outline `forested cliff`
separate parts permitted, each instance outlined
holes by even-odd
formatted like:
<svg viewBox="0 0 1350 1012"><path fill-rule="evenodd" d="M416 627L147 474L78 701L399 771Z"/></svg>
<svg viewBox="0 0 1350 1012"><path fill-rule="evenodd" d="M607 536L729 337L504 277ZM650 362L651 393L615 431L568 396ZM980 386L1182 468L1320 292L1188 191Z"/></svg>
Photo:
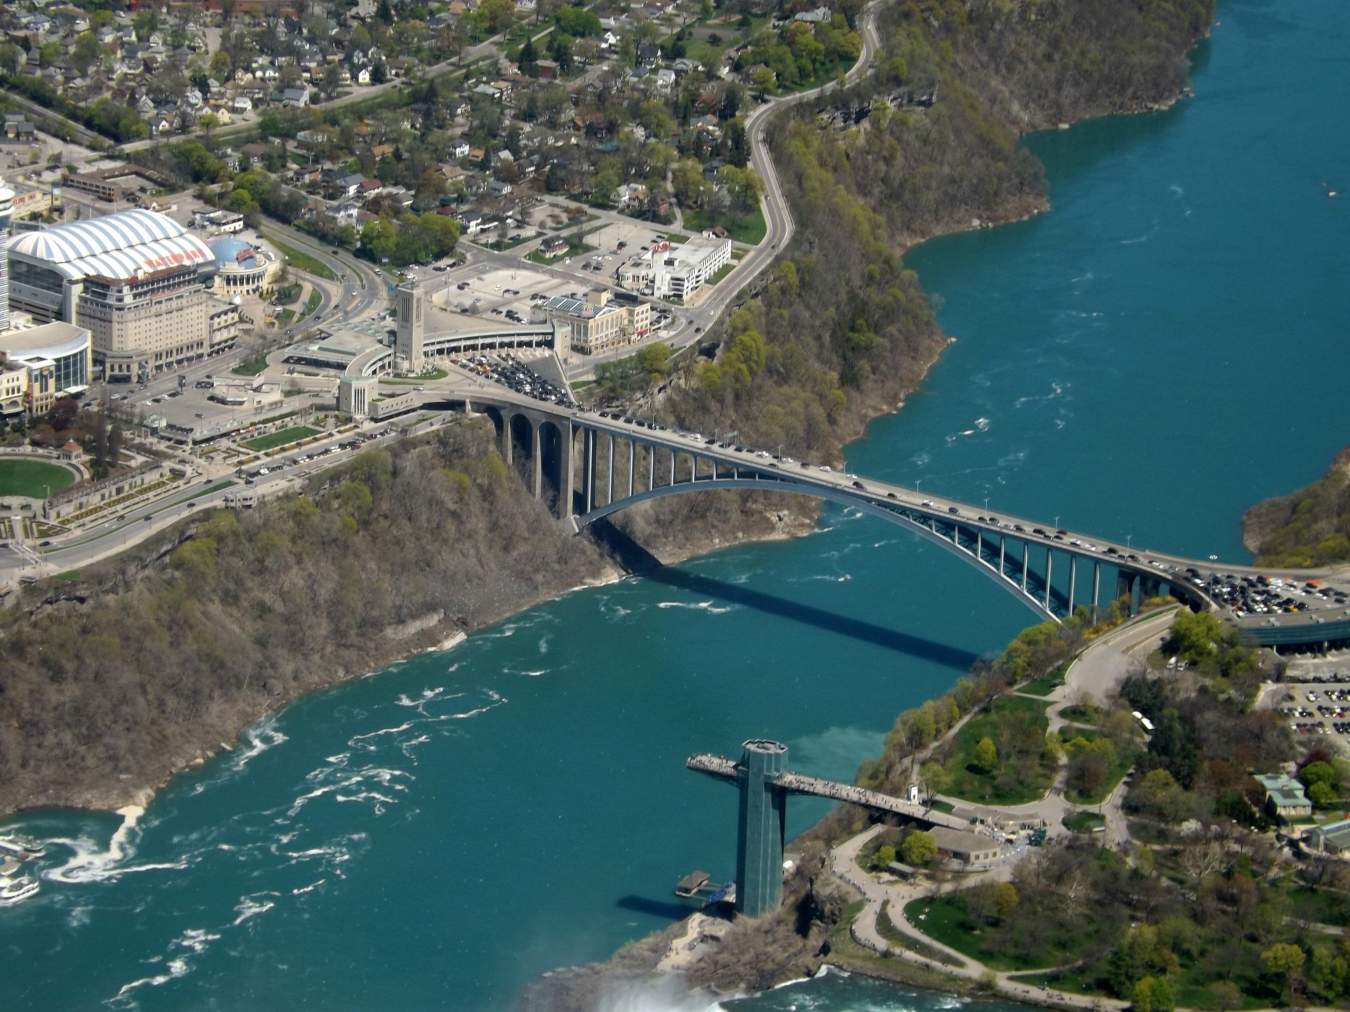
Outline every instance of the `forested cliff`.
<svg viewBox="0 0 1350 1012"><path fill-rule="evenodd" d="M360 674L443 639L452 630L471 630L607 572L608 563L590 540L565 536L541 504L526 495L497 453L491 425L484 419L454 421L433 438L363 452L352 463L316 478L305 494L240 514L222 510L65 581L27 590L19 606L0 613L4 665L0 684L0 812L35 804L114 806L237 735L243 726L307 691Z"/></svg>
<svg viewBox="0 0 1350 1012"><path fill-rule="evenodd" d="M1350 560L1350 447L1339 453L1326 473L1321 479L1289 495L1272 498L1256 504L1243 517L1244 545L1257 555L1259 565L1287 567L1311 567L1337 564Z"/></svg>
<svg viewBox="0 0 1350 1012"><path fill-rule="evenodd" d="M928 300L902 256L911 245L935 234L1020 218L1047 206L1041 165L1019 142L1024 133L1092 116L1149 109L1173 102L1186 85L1187 53L1212 19L1212 0L898 0L881 8L881 50L876 69L855 87L819 99L773 125L771 145L797 228L792 250L713 336L720 343L715 361L697 360L677 377L664 408L673 421L707 431L737 431L746 444L775 447L801 458L831 460L876 415L893 409L916 384L945 343ZM683 549L673 517L695 515L705 530L771 531L761 504L748 494L692 497L648 505L622 521L659 554L677 555ZM781 498L771 502L774 523L783 511L810 512L811 503ZM839 110L871 110L855 125L839 127Z"/></svg>

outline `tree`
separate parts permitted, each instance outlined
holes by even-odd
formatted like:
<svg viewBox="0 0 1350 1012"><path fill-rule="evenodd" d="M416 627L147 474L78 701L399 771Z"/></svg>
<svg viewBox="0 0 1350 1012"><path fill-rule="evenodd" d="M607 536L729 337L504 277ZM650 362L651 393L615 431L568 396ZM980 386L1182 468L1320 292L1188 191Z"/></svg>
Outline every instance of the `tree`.
<svg viewBox="0 0 1350 1012"><path fill-rule="evenodd" d="M1135 1012L1171 1012L1175 1007L1175 999L1165 977L1146 976L1135 984L1132 994L1132 1004Z"/></svg>
<svg viewBox="0 0 1350 1012"><path fill-rule="evenodd" d="M1319 807L1326 807L1334 803L1337 799L1337 793L1326 781L1316 781L1308 787L1307 794L1310 800Z"/></svg>
<svg viewBox="0 0 1350 1012"><path fill-rule="evenodd" d="M973 758L973 765L982 772L991 773L998 767L998 754L993 740L986 736L979 741L974 751Z"/></svg>
<svg viewBox="0 0 1350 1012"><path fill-rule="evenodd" d="M528 37L520 51L517 62L522 74L533 77L537 74L538 55L532 39Z"/></svg>
<svg viewBox="0 0 1350 1012"><path fill-rule="evenodd" d="M1241 990L1229 980L1220 980L1210 985L1209 990L1212 1004L1216 1012L1232 1012L1241 1006L1243 998Z"/></svg>
<svg viewBox="0 0 1350 1012"><path fill-rule="evenodd" d="M1020 895L1015 885L1009 882L998 882L993 887L993 897L996 911L1000 920L1005 920L1012 916L1020 903Z"/></svg>
<svg viewBox="0 0 1350 1012"><path fill-rule="evenodd" d="M1169 649L1191 663L1198 663L1207 659L1217 651L1219 642L1223 639L1224 631L1217 617L1209 612L1193 613L1183 609L1174 621L1167 644Z"/></svg>
<svg viewBox="0 0 1350 1012"><path fill-rule="evenodd" d="M1261 962L1267 973L1281 978L1286 992L1291 995L1296 988L1301 972L1306 961L1306 955L1301 947L1292 943L1276 943L1261 953Z"/></svg>
<svg viewBox="0 0 1350 1012"><path fill-rule="evenodd" d="M872 863L873 867L884 868L895 862L897 856L895 846L888 844L882 844L876 851L873 856Z"/></svg>
<svg viewBox="0 0 1350 1012"><path fill-rule="evenodd" d="M904 862L912 866L919 867L926 865L936 858L938 851L936 839L931 833L923 831L916 831L909 834L902 843L901 852Z"/></svg>

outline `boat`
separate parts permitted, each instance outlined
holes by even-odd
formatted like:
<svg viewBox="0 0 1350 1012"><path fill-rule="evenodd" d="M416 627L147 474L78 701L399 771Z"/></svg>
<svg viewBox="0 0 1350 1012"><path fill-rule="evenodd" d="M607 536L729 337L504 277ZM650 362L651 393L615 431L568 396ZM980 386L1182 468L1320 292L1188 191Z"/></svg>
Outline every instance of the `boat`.
<svg viewBox="0 0 1350 1012"><path fill-rule="evenodd" d="M8 856L23 860L42 857L45 853L45 848L43 844L30 838L14 834L8 834L0 837L0 857Z"/></svg>
<svg viewBox="0 0 1350 1012"><path fill-rule="evenodd" d="M0 875L0 906L8 906L15 905L29 898L39 890L39 883L34 879L26 875Z"/></svg>

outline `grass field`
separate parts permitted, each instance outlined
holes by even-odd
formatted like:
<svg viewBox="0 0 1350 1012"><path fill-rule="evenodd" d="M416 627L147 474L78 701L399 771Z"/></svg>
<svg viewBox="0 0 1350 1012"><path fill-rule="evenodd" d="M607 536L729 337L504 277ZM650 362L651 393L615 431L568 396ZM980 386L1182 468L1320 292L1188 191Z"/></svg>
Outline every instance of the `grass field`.
<svg viewBox="0 0 1350 1012"><path fill-rule="evenodd" d="M1040 948L1030 952L1011 951L1006 932L977 920L970 913L960 893L950 893L937 897L914 900L905 907L905 913L910 923L935 940L995 969L1007 971L1027 970L1065 964L1077 958L1097 941L1092 932L1084 932L1068 926L1051 928Z"/></svg>
<svg viewBox="0 0 1350 1012"><path fill-rule="evenodd" d="M336 276L326 264L311 255L281 241L271 234L264 232L264 238L287 258L291 266L295 268L328 280L336 280Z"/></svg>
<svg viewBox="0 0 1350 1012"><path fill-rule="evenodd" d="M1105 822L1104 817L1094 812L1079 811L1071 813L1063 818L1063 824L1071 831L1077 833L1089 833L1098 827L1104 826Z"/></svg>
<svg viewBox="0 0 1350 1012"><path fill-rule="evenodd" d="M299 315L301 319L312 315L318 308L322 300L322 293L317 290L312 290L304 308Z"/></svg>
<svg viewBox="0 0 1350 1012"><path fill-rule="evenodd" d="M14 495L41 498L72 485L76 476L68 469L45 461L9 458L0 458L0 496Z"/></svg>
<svg viewBox="0 0 1350 1012"><path fill-rule="evenodd" d="M267 355L265 351L260 351L243 359L232 368L231 372L236 375L247 376L256 376L265 370L267 366Z"/></svg>
<svg viewBox="0 0 1350 1012"><path fill-rule="evenodd" d="M760 211L758 206L749 212L738 214L710 212L704 209L692 209L684 212L684 223L686 227L700 232L720 226L726 229L729 236L736 241L754 245L762 241L766 233L766 224Z"/></svg>
<svg viewBox="0 0 1350 1012"><path fill-rule="evenodd" d="M245 441L241 445L257 451L265 451L315 436L320 434L320 430L308 426L300 425L286 428L269 434Z"/></svg>

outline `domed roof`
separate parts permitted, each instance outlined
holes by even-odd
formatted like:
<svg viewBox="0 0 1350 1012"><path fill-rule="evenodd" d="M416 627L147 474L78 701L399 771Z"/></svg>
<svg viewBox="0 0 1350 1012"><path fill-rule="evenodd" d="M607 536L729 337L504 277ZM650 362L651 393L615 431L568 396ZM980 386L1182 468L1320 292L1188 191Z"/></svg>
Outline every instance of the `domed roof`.
<svg viewBox="0 0 1350 1012"><path fill-rule="evenodd" d="M227 268L231 267L249 269L259 266L258 252L250 243L231 236L214 238L207 243L215 257L217 268Z"/></svg>
<svg viewBox="0 0 1350 1012"><path fill-rule="evenodd" d="M206 245L167 216L141 209L133 209L104 216L56 225L36 231L22 233L7 241L8 253L44 262L70 279L98 276L127 279L157 270L207 262L211 254Z"/></svg>

